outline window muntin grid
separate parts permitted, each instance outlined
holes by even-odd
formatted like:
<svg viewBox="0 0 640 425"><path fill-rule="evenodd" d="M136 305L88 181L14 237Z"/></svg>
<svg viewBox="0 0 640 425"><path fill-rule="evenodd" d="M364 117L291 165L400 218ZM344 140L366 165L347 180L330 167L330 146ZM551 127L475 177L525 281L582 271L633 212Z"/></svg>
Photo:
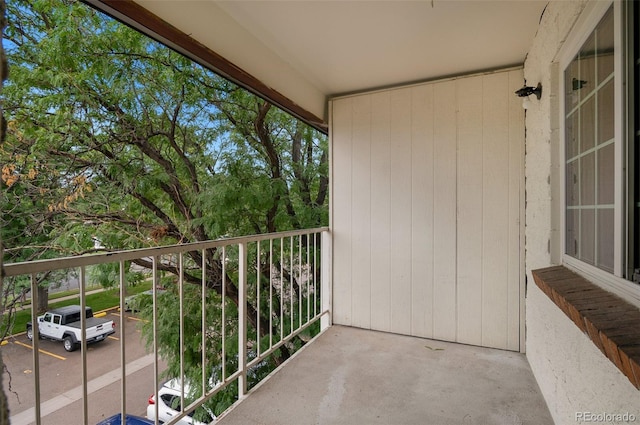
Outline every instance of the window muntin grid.
<svg viewBox="0 0 640 425"><path fill-rule="evenodd" d="M564 71L565 89L565 175L566 182L565 247L566 254L604 270L613 273L614 269L614 229L615 207L614 199L615 181L614 177L615 157L614 116L614 16L612 6L601 20Z"/></svg>

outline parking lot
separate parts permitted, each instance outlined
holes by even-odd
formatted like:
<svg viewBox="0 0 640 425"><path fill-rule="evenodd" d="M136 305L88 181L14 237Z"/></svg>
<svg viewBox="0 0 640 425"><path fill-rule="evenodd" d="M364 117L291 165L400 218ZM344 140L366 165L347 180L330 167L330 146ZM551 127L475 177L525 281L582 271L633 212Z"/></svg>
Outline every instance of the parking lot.
<svg viewBox="0 0 640 425"><path fill-rule="evenodd" d="M123 335L126 342L125 358L127 391L126 400L128 413L145 416L148 397L154 392L154 355L147 353L141 340L140 321L135 315L128 312L121 314L116 308L105 312L106 318L116 322L116 332L104 341L89 345L87 351L87 367L89 423L95 423L120 411L121 388L120 373L121 341ZM76 423L83 423L82 410L82 351L66 352L61 342L40 339L39 350L40 386L42 423L52 425ZM6 368L3 378L4 388L8 397L12 425L27 425L35 422L34 409L35 399L32 344L23 333L7 339L7 344L0 348ZM160 361L159 369L164 370L164 364Z"/></svg>

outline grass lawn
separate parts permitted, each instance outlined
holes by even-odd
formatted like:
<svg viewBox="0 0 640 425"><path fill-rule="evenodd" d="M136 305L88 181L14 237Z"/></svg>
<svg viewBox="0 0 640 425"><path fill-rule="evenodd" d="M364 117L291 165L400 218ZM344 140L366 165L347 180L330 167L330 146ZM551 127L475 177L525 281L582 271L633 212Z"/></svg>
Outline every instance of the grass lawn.
<svg viewBox="0 0 640 425"><path fill-rule="evenodd" d="M86 305L92 308L94 313L104 310L119 306L119 288L113 288L93 294L86 295ZM71 305L80 305L80 300L78 291L69 291L55 298L50 297L49 302L49 309ZM27 308L16 312L15 317L15 321L13 325L13 331L9 334L17 334L25 331L27 322L31 321L31 308ZM145 281L127 288L127 295L133 295L147 290L151 288L151 282ZM76 295L76 298L59 301L54 300L68 295ZM2 319L6 320L6 316Z"/></svg>

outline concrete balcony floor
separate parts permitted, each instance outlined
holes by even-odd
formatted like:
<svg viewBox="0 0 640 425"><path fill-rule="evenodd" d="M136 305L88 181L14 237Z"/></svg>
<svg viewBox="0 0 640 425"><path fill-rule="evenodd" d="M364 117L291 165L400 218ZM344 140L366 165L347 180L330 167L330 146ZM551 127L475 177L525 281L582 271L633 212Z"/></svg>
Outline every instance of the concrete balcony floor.
<svg viewBox="0 0 640 425"><path fill-rule="evenodd" d="M339 326L333 326L306 347L233 409L218 420L218 425L279 424L424 424L432 425L469 424L554 424L524 354Z"/></svg>

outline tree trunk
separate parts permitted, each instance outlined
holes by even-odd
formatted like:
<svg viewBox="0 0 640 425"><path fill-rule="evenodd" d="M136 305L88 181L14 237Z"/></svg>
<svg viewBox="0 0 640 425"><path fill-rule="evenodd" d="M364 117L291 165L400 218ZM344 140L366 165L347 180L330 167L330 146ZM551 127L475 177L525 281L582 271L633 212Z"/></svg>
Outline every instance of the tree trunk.
<svg viewBox="0 0 640 425"><path fill-rule="evenodd" d="M36 310L38 315L45 313L48 308L48 286L43 286L37 285L37 308Z"/></svg>
<svg viewBox="0 0 640 425"><path fill-rule="evenodd" d="M0 424L10 424L9 417L9 412L8 401L6 395L4 391L3 382L3 377L4 373L0 373ZM0 352L0 364L4 369L4 364L2 358L2 352ZM1 3L4 0L0 0Z"/></svg>

